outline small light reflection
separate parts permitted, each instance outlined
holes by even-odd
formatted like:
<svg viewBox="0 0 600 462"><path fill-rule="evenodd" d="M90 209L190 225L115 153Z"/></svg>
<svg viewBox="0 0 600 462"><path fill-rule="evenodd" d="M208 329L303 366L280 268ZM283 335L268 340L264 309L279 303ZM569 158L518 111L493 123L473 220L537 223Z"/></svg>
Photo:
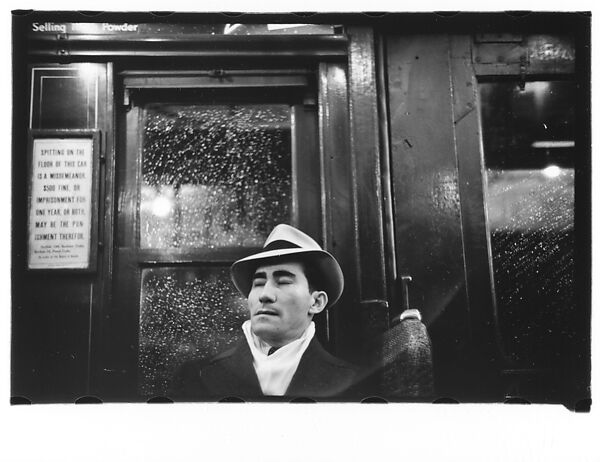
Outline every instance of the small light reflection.
<svg viewBox="0 0 600 462"><path fill-rule="evenodd" d="M547 177L550 178L554 178L558 177L561 173L561 169L558 166L554 165L550 165L543 170L543 174Z"/></svg>
<svg viewBox="0 0 600 462"><path fill-rule="evenodd" d="M96 79L97 75L98 65L91 63L82 63L78 66L79 68L79 72L81 77L88 82Z"/></svg>
<svg viewBox="0 0 600 462"><path fill-rule="evenodd" d="M226 34L230 34L237 29L243 25L244 24L225 24L223 33Z"/></svg>
<svg viewBox="0 0 600 462"><path fill-rule="evenodd" d="M551 140L547 141L535 141L531 144L532 148L541 149L558 149L575 148L575 142L571 140L564 140L558 141ZM545 124L543 125L547 128Z"/></svg>
<svg viewBox="0 0 600 462"><path fill-rule="evenodd" d="M156 216L163 218L170 214L173 206L173 202L170 198L163 196L158 196L153 200L152 207L152 213Z"/></svg>
<svg viewBox="0 0 600 462"><path fill-rule="evenodd" d="M274 30L279 30L291 28L296 28L301 27L312 26L309 24L267 24L267 30L271 31Z"/></svg>
<svg viewBox="0 0 600 462"><path fill-rule="evenodd" d="M537 81L533 82L527 82L525 89L525 93L532 93L533 95L536 106L539 106L549 93L550 86L550 82L544 81Z"/></svg>

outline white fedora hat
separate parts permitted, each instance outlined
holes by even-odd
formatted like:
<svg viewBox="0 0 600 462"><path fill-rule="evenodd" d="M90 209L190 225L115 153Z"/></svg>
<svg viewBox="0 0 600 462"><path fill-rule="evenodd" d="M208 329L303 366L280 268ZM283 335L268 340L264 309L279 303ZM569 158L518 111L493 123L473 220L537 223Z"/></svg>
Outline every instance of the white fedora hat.
<svg viewBox="0 0 600 462"><path fill-rule="evenodd" d="M241 294L247 297L250 291L255 270L259 266L272 260L297 256L299 260L309 263L316 270L319 280L311 282L327 293L329 300L328 306L333 305L341 296L344 285L344 277L339 264L331 254L323 250L311 237L299 230L287 224L279 224L273 230L266 240L262 251L234 262L231 268L231 276L234 284Z"/></svg>

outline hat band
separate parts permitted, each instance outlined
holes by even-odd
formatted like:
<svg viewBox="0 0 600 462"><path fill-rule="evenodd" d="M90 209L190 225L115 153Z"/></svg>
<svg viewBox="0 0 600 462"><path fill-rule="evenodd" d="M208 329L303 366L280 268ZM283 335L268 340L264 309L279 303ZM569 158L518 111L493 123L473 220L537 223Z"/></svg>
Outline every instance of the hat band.
<svg viewBox="0 0 600 462"><path fill-rule="evenodd" d="M271 242L263 248L263 251L279 250L284 249L300 248L302 247L291 242L283 240L277 240Z"/></svg>

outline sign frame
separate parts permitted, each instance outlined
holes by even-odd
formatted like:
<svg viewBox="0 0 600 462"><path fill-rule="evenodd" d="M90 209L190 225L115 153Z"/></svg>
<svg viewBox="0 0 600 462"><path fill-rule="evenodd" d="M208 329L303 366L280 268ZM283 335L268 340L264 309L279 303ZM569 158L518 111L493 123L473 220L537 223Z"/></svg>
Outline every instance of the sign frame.
<svg viewBox="0 0 600 462"><path fill-rule="evenodd" d="M28 172L27 207L26 225L27 231L27 252L26 269L31 272L46 272L72 274L77 273L95 273L97 269L98 254L99 246L98 240L99 226L99 187L100 143L101 135L100 130L94 129L29 129L28 134L27 156ZM52 264L46 267L31 266L31 214L34 185L37 180L34 176L34 147L36 140L51 139L59 143L62 139L66 144L70 141L86 139L91 140L91 189L89 199L89 235L89 244L87 256L87 265L74 267L67 264L63 266Z"/></svg>

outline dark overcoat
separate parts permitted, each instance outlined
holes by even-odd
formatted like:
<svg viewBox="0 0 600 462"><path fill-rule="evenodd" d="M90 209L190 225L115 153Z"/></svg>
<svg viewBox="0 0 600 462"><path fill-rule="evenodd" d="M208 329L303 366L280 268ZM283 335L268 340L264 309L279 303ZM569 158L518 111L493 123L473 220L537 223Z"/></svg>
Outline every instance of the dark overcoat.
<svg viewBox="0 0 600 462"><path fill-rule="evenodd" d="M235 347L220 354L208 361L197 360L184 363L175 376L169 396L176 401L217 401L227 398L240 398L246 401L259 401L270 400L278 397L264 397L254 368L252 354L246 340L242 339ZM302 357L285 395L287 400L295 398L329 399L351 397L354 383L357 373L357 368L329 354L314 336Z"/></svg>

